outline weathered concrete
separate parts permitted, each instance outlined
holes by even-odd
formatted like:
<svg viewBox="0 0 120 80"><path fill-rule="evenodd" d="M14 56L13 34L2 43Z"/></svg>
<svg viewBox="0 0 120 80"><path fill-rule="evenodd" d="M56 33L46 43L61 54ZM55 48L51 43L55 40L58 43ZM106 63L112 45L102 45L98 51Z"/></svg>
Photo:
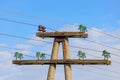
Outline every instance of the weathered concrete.
<svg viewBox="0 0 120 80"><path fill-rule="evenodd" d="M60 45L59 42L58 43L55 39L53 45L53 46L51 59L53 60L58 58L58 54L59 46ZM56 68L56 64L50 64L48 73L47 80L54 80Z"/></svg>
<svg viewBox="0 0 120 80"><path fill-rule="evenodd" d="M68 42L68 38L65 38L62 44L63 50L63 55L64 59L70 59L70 56L69 48L68 44L69 46ZM65 73L65 80L72 80L72 78L71 65L69 64L65 64L64 67L65 71L64 69Z"/></svg>

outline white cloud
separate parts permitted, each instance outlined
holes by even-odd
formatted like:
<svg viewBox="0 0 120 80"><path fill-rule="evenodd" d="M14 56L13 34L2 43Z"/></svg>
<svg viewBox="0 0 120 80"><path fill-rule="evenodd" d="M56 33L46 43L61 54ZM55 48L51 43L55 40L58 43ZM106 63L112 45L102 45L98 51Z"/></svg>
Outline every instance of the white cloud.
<svg viewBox="0 0 120 80"><path fill-rule="evenodd" d="M0 44L0 46L6 47L8 45L4 44Z"/></svg>
<svg viewBox="0 0 120 80"><path fill-rule="evenodd" d="M91 37L92 36L94 38L98 38L104 35L98 32L101 32L101 30L93 27L92 28L88 30L88 35L89 33Z"/></svg>
<svg viewBox="0 0 120 80"><path fill-rule="evenodd" d="M12 64L13 55L6 51L0 51L0 80L10 80L8 79L17 80L36 80L46 80L47 76L48 68L48 66L40 66L42 65L36 66L17 66ZM72 69L73 79L77 80L81 79L88 80L100 79L105 80L109 80L111 79L100 74L97 74L93 72L90 72L84 69L94 70L92 71L98 71L98 73L103 73L107 75L115 75L112 72L105 71L100 69L95 69L85 65L84 66L78 65L74 66L72 66ZM103 50L105 49L115 54L119 54L119 50L115 50L98 45L85 41L83 40L85 39L81 39L77 38L79 39L70 39L69 41L71 46L72 45L80 47L84 47L93 49L98 50ZM94 32L91 30L87 33L89 33L89 36L92 36L88 39L92 40L100 42L100 43L104 41L107 45L108 41L111 42L117 41L114 39L109 37L109 38L104 36L106 35L100 33ZM51 54L52 46L54 44L47 44L43 42L38 42L30 40L30 41L27 42L35 45L39 45L36 48L41 51L43 51L49 54ZM85 54L90 54L92 55L101 57L101 59L103 59L101 55L102 53L90 51L89 50L73 48L70 47L71 58L77 58L77 52L78 50L82 50L83 51L87 53ZM64 80L64 67L59 65L58 64L56 73L55 77L55 80ZM113 62L111 66L98 66L98 67L106 69L106 68L110 70L117 71L119 72L119 64ZM64 25L66 26L59 31L63 31L65 30L69 31L77 31L77 27L76 26ZM16 48L25 49L31 50L32 46L30 45L21 44L17 44L16 47ZM108 44L114 47L120 48L120 42L116 42L119 44ZM111 55L112 56L111 59L112 60L119 61L119 57ZM96 57L91 56L87 55L87 58L96 59ZM59 56L62 57L62 49L60 49ZM43 40L48 40L52 42L54 40L52 39L45 39ZM93 27L92 29L98 30L100 31L102 30ZM42 40L44 39L37 38L37 40ZM118 78L119 76L116 75ZM25 54L27 53L25 52L24 52ZM115 33L117 32L116 30Z"/></svg>
<svg viewBox="0 0 120 80"><path fill-rule="evenodd" d="M15 48L20 49L21 49L20 52L24 54L28 54L32 51L30 50L32 46L31 45L23 44L17 44ZM16 50L14 51L18 51L20 50Z"/></svg>
<svg viewBox="0 0 120 80"><path fill-rule="evenodd" d="M13 70L12 64L10 63L12 63L11 60L13 59L13 55L10 53L6 51L0 51L0 78L1 80L5 80L4 77L5 79L8 75L7 76L8 73L11 74L11 70ZM1 75L2 75L2 76L1 77Z"/></svg>
<svg viewBox="0 0 120 80"><path fill-rule="evenodd" d="M90 37L89 36L89 40L90 40L101 43L105 42L104 43L104 44L109 45L113 47L120 48L120 41L116 40L115 38L109 37L104 34L96 32L90 29L88 33ZM72 39L69 41L71 45L73 45L83 47L89 48L97 50L101 50L101 51L106 49L108 51L114 54L118 54L119 56L119 50L115 50L110 48L104 47L100 45L95 44L88 42L84 41L84 38L83 40L77 39ZM92 55L101 57L101 59L103 59L101 55L102 53L90 51L88 50L89 51L82 49L72 49L71 47L71 51L74 51L72 52L71 52L72 58L77 58L76 55L78 50L81 50L86 52L86 54L92 54ZM117 70L119 69L118 65L120 64L117 64L114 62L119 60L119 57L112 55L111 56L111 60L113 60L113 62L110 68L107 69L120 72ZM110 75L113 73L111 72L104 72L104 70L102 70L97 73L101 72L105 73L107 76L107 74ZM75 74L75 75L79 73L80 76L82 74L78 72L77 72L78 70L73 74ZM100 31L102 30L93 27L92 29L94 29ZM79 80L79 76L75 77L74 76L74 80L76 77L76 80ZM74 30L72 26L71 28L69 26L70 31ZM97 57L92 57L88 55L87 55L88 57L87 58L95 58ZM98 74L96 75L92 75L95 77L96 76L97 78L101 76L98 76ZM85 79L84 80L87 80L87 76L86 79L85 76L81 76ZM94 77L92 77L93 76L89 77L89 79ZM87 74L90 75L87 73L84 74L87 75ZM106 67L102 67L103 69ZM113 32L116 33L116 31ZM74 52L75 50L77 52ZM106 77L105 77L106 79L108 78ZM62 28L65 29L67 28ZM89 69L88 67L87 69ZM117 77L119 77L118 75ZM92 78L91 80L93 80ZM81 73L81 70L80 71Z"/></svg>
<svg viewBox="0 0 120 80"><path fill-rule="evenodd" d="M18 44L17 43L16 48L23 49L28 49L32 46L29 45L23 44Z"/></svg>
<svg viewBox="0 0 120 80"><path fill-rule="evenodd" d="M72 24L74 25L67 24L65 25L64 26L64 27L57 31L69 31L73 32L74 31L78 31L78 24Z"/></svg>
<svg viewBox="0 0 120 80"><path fill-rule="evenodd" d="M117 23L120 25L120 19Z"/></svg>

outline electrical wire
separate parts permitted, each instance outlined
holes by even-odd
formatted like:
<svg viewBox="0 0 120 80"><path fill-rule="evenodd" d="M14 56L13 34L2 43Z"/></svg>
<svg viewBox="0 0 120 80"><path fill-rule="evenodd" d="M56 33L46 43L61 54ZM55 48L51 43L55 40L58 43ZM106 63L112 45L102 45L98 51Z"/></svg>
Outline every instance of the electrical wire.
<svg viewBox="0 0 120 80"><path fill-rule="evenodd" d="M119 80L120 78L116 78L116 77L112 75L107 75L109 74L106 75L105 73L101 73L97 72L94 70L86 69L82 68L82 70L83 70L94 73L102 75L106 77L113 78L115 80ZM79 69L77 66L75 69Z"/></svg>
<svg viewBox="0 0 120 80"><path fill-rule="evenodd" d="M120 37L115 36L110 34L103 31L99 31L91 28L88 29L90 29L96 32L97 32L107 35L107 36L115 38L120 40Z"/></svg>
<svg viewBox="0 0 120 80"><path fill-rule="evenodd" d="M104 71L113 72L111 73L118 74L119 76L120 72L114 71L110 69L106 69L95 66L89 66L97 69L100 69Z"/></svg>
<svg viewBox="0 0 120 80"><path fill-rule="evenodd" d="M17 50L23 50L26 51L25 49L11 48L10 47L6 47L6 46L0 46L0 47L3 47L3 48L15 49L16 50L17 49ZM118 74L120 72L112 71L112 70L106 70ZM29 57L36 58L32 56L26 55L24 55ZM103 68L99 68L99 69L103 69ZM28 51L28 50L27 50ZM97 68L98 68L98 67Z"/></svg>
<svg viewBox="0 0 120 80"><path fill-rule="evenodd" d="M106 69L94 66L90 66L97 69L101 69L105 71L105 70L116 74L120 74L119 72L110 70L108 69ZM35 58L35 57L28 55L24 55L30 57Z"/></svg>
<svg viewBox="0 0 120 80"><path fill-rule="evenodd" d="M39 45L28 43L24 43L16 41L10 40L6 39L8 40L0 38L0 41L8 42L12 43L10 42L14 43L19 44L29 45L33 47L41 46L44 47L46 46L40 45Z"/></svg>
<svg viewBox="0 0 120 80"><path fill-rule="evenodd" d="M120 39L120 38L109 34L104 32L96 31L107 35L111 37L114 37L114 38ZM33 24L29 24L28 22L27 25L33 25L33 26L38 26ZM106 46L105 44L104 46L109 47L110 48L116 49L116 48L113 48L114 47ZM27 24L23 22L19 22L23 24ZM11 21L11 22L16 22L17 24L18 22L15 21ZM7 20L8 22L9 20L6 19L3 19L3 20ZM79 47L79 48L82 48L82 47ZM86 48L83 48L83 49L86 49ZM91 49L88 49L88 50L91 50ZM117 50L120 50L120 49L117 49ZM94 50L94 51L97 51L97 50ZM98 51L98 52L101 52L101 51ZM95 32L96 30L94 30ZM70 46L73 47L73 46ZM0 18L1 19L1 18ZM102 44L103 45L103 44ZM75 47L75 46L74 46ZM76 47L77 48L77 47ZM93 51L93 50L92 51ZM110 76L109 77L110 77Z"/></svg>
<svg viewBox="0 0 120 80"><path fill-rule="evenodd" d="M109 69L99 68L99 67L94 67L94 68L97 68L98 69L106 70L106 71L112 72L112 73L115 73L115 74L120 74L119 72L116 71L108 70ZM29 57L35 58L36 57L30 56L30 55L24 55ZM7 48L10 48L10 49L16 49L16 48L10 48L10 47L7 47ZM12 54L14 54L12 53ZM1 46L0 46L1 47ZM5 48L6 48L6 47ZM18 49L18 48L17 48ZM92 66L93 67L93 66Z"/></svg>
<svg viewBox="0 0 120 80"><path fill-rule="evenodd" d="M101 57L90 54L86 54L88 55L96 58L101 58ZM74 50L70 50L70 53L72 51L74 53L78 53L78 52Z"/></svg>
<svg viewBox="0 0 120 80"><path fill-rule="evenodd" d="M101 60L101 57L99 56L94 55L90 54L86 54L88 55L96 58L100 58ZM112 60L112 62L119 64L120 64L120 62L118 61ZM77 51L71 50L75 53L77 53Z"/></svg>
<svg viewBox="0 0 120 80"><path fill-rule="evenodd" d="M58 20L54 20L49 18L45 18L37 16L31 15L24 13L12 11L3 9L0 9L0 12L2 12L10 14L14 14L22 16L29 17L36 19L40 19L46 21L46 20L49 21L54 22L57 23L55 22L62 24L60 23L64 24L66 23Z"/></svg>
<svg viewBox="0 0 120 80"><path fill-rule="evenodd" d="M119 50L120 50L119 48L115 48L104 44L96 42L91 40L85 39L85 40L90 42L93 43L104 46L112 49Z"/></svg>
<svg viewBox="0 0 120 80"><path fill-rule="evenodd" d="M70 45L70 47L81 49L83 49L92 51L99 52L104 52L102 51L93 49L80 47L76 46L74 46ZM118 57L120 57L120 55L112 53L110 54Z"/></svg>
<svg viewBox="0 0 120 80"><path fill-rule="evenodd" d="M4 46L0 45L1 48L6 48L10 49L19 50L31 52L35 53L39 51L28 50L26 49L14 48L6 46ZM44 54L50 56L52 55L46 54Z"/></svg>
<svg viewBox="0 0 120 80"><path fill-rule="evenodd" d="M23 13L19 12L12 11L3 9L0 9L0 12L2 12L10 14L14 14L22 16L34 18L38 19L51 21L57 23L55 22L62 24L66 24L73 25L75 24L71 24L57 20L50 19L46 18L42 18L38 16L35 16ZM88 28L96 32L98 32L106 35L117 39L120 39L120 37L115 36L108 33L103 32L105 31L100 31L93 29L89 27ZM51 30L55 31L57 30L55 30L51 28L50 27ZM76 25L74 26L78 26L80 25Z"/></svg>
<svg viewBox="0 0 120 80"><path fill-rule="evenodd" d="M70 45L68 46L75 48L88 50L97 52L101 52L103 51L93 49L81 47L79 46L80 47L76 46Z"/></svg>
<svg viewBox="0 0 120 80"><path fill-rule="evenodd" d="M29 38L18 36L9 35L9 34L0 33L0 35L4 35L14 37L26 39L38 41L42 41L41 40L37 40L35 39ZM31 26L36 26L38 25L32 24L21 22L19 22L15 21L2 18L0 18L2 20L4 20L18 23L22 24L33 25ZM107 47L118 50L120 50L120 49L109 46L99 43L89 40L86 39L87 41L101 45ZM95 51L102 52L100 51L91 49L85 48L82 49L85 49ZM71 47L80 48L83 48L82 47L71 46ZM114 55L119 56L120 56L120 55L118 55L114 54ZM47 41L43 41L41 42L45 42ZM52 42L47 42L50 43Z"/></svg>
<svg viewBox="0 0 120 80"><path fill-rule="evenodd" d="M30 55L24 54L23 55L28 57L35 58L35 57ZM8 53L14 54L16 53L12 52L8 51ZM4 48L3 46L2 48Z"/></svg>
<svg viewBox="0 0 120 80"><path fill-rule="evenodd" d="M36 52L38 51L34 51L23 49L17 48L13 48L6 46L0 45L1 48L6 48L10 49L19 50L31 52Z"/></svg>
<svg viewBox="0 0 120 80"><path fill-rule="evenodd" d="M5 21L7 21L17 23L27 25L33 26L37 26L38 28L38 25L29 23L19 21L7 19L5 18L0 18L0 20ZM53 31L57 31L56 30L49 27L46 28Z"/></svg>
<svg viewBox="0 0 120 80"><path fill-rule="evenodd" d="M40 42L39 41L41 42L52 43L52 42L40 40L38 40L31 38L20 36L12 35L4 33L0 33L0 35L13 37L17 38L30 40L36 41Z"/></svg>
<svg viewBox="0 0 120 80"><path fill-rule="evenodd" d="M0 33L0 35L13 37L18 38L25 39L29 40L38 41L49 43L53 43L49 41L38 40L31 38L24 37L20 36L12 35L4 33ZM103 51L91 49L87 48L79 47L70 45L70 47L79 48L89 50L94 51L101 52ZM120 57L120 55L111 53L111 54L116 56L119 57Z"/></svg>
<svg viewBox="0 0 120 80"><path fill-rule="evenodd" d="M28 23L27 23L19 21L12 20L4 18L0 18L0 20L12 22L22 24L33 26L37 26L39 25Z"/></svg>
<svg viewBox="0 0 120 80"><path fill-rule="evenodd" d="M119 48L116 48L103 44L93 41L86 39L85 40L87 41L101 45L106 47L118 50L120 50ZM21 22L10 20L2 18L0 18L0 20L4 20L14 22L22 24L33 25L31 26L36 26L38 25L27 23ZM0 34L5 35L11 36L10 35L6 34L4 34L0 33ZM19 36L14 36L17 37ZM24 36L23 38L25 38ZM31 40L33 40L32 38ZM55 31L56 31L56 30L55 29Z"/></svg>

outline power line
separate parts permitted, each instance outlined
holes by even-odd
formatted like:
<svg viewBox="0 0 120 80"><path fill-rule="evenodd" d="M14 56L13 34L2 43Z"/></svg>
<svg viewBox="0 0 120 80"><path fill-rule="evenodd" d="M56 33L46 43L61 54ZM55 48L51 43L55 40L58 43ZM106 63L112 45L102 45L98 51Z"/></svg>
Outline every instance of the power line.
<svg viewBox="0 0 120 80"><path fill-rule="evenodd" d="M37 40L32 38L26 38L27 37L15 36L15 35L6 34L6 33L0 33L0 35L3 35L3 36L10 36L10 37L20 38L20 39L27 39L27 40L40 41L40 42L45 42L45 43L53 43L48 41L44 41L44 40ZM78 48L78 49L86 49L87 50L95 51L95 52L103 52L99 50L91 49L90 48L83 48L83 47L80 47L80 46L78 47L78 46L69 45L70 47L73 47L73 48ZM0 40L9 41L9 42L15 42L15 41L11 41L11 40L0 39ZM34 46L37 46L33 44L29 44ZM19 42L16 42L16 43L19 43ZM20 43L21 44L21 43Z"/></svg>
<svg viewBox="0 0 120 80"><path fill-rule="evenodd" d="M92 73L100 74L101 75L105 75L103 76L107 77L111 79L118 80L120 79L115 77L116 76L106 74L104 73L97 72L93 70L89 69L83 69L85 68L79 69L82 67L77 68L79 67L74 67L75 70L76 69L78 73L78 70L88 71L89 73L93 72ZM107 71L114 73L114 72L113 70L113 72L107 69ZM118 72L115 72L116 75L117 73ZM103 70L103 69L99 68L102 70ZM93 68L94 68L94 67L93 66ZM104 70L104 71L105 71L106 70ZM120 74L118 74L118 75L119 75ZM73 68L72 68L72 69L73 69Z"/></svg>
<svg viewBox="0 0 120 80"><path fill-rule="evenodd" d="M0 46L0 47L2 47L2 48L9 48L9 49L22 50L26 51L25 49L11 48L11 47ZM112 73L120 74L119 72L113 71L112 70L109 70L107 69L107 71L113 72ZM35 57L28 55L22 54L29 57L35 58ZM99 67L94 67L94 68L102 69L103 70L106 70L102 68L99 68ZM27 50L27 51L29 51ZM12 53L13 54L13 53Z"/></svg>
<svg viewBox="0 0 120 80"><path fill-rule="evenodd" d="M39 40L29 38L17 36L10 35L8 34L0 33L2 35L10 36L20 38L28 39L37 41ZM36 25L27 23L21 22L19 22L15 21L2 18L0 18L1 20L5 20L18 23L30 25L34 26L38 26ZM120 49L109 46L99 43L92 41L88 40L86 40L100 45L114 49L120 50ZM91 50L93 49L88 49ZM99 52L101 52L100 50ZM84 49L85 49L85 48L84 47ZM95 51L95 50L94 49L94 51Z"/></svg>
<svg viewBox="0 0 120 80"><path fill-rule="evenodd" d="M0 35L13 37L24 39L36 41L39 41L48 43L52 43L52 42L40 40L35 40L37 39L30 38L19 36L13 35L2 33L0 33ZM89 50L98 52L102 52L103 51L91 49L87 48L79 47L70 45L70 47L79 48ZM119 56L120 58L120 55L111 53L112 55Z"/></svg>
<svg viewBox="0 0 120 80"><path fill-rule="evenodd" d="M33 51L24 49L14 48L9 47L0 45L0 47L5 48L13 49L18 50L28 51L32 52L36 52L38 51ZM45 54L48 55L50 54ZM91 56L93 56L92 54ZM96 57L95 55L94 57ZM98 57L97 56L97 58L98 58Z"/></svg>
<svg viewBox="0 0 120 80"><path fill-rule="evenodd" d="M23 55L28 57L35 58L35 57L30 55L24 54ZM10 52L8 53L14 54L16 53Z"/></svg>
<svg viewBox="0 0 120 80"><path fill-rule="evenodd" d="M23 49L17 48L13 48L6 46L4 46L0 45L0 47L5 48L12 49L25 51L32 52L36 52L38 51L34 51Z"/></svg>
<svg viewBox="0 0 120 80"><path fill-rule="evenodd" d="M12 20L7 19L3 18L0 18L0 20L8 21L17 23L22 24L34 26L38 26L39 25L28 23L23 22ZM103 32L100 32L106 34L107 35L112 36L112 37L120 39L120 38L114 36L110 34ZM114 48L112 47L102 44L95 42L94 43L98 44L111 48ZM56 30L48 27L47 28L51 30L56 31ZM92 29L93 30L99 32L100 31ZM120 50L120 49L116 48L113 49L115 49ZM89 41L92 42L94 41Z"/></svg>
<svg viewBox="0 0 120 80"><path fill-rule="evenodd" d="M104 44L93 41L86 39L85 40L99 45L101 45L112 49L119 50L120 50L119 48L115 48ZM111 53L112 55L119 56L120 58L120 55Z"/></svg>
<svg viewBox="0 0 120 80"><path fill-rule="evenodd" d="M96 58L101 58L101 57L90 54L86 54L88 55ZM111 60L114 62L118 64L120 64L120 62L119 61ZM72 50L73 52L77 53L77 51Z"/></svg>
<svg viewBox="0 0 120 80"><path fill-rule="evenodd" d="M91 54L87 54L87 55L98 58L102 58ZM78 53L78 52L74 50L70 50L73 52Z"/></svg>
<svg viewBox="0 0 120 80"><path fill-rule="evenodd" d="M112 48L114 47L107 46L106 47ZM113 35L112 37L114 37ZM115 47L114 49L116 49ZM120 50L119 48L118 50ZM13 22L14 22L14 21L13 20ZM107 33L107 35L108 35L108 34ZM110 34L110 36L111 36L111 35ZM116 37L115 36L115 38L116 38ZM120 38L119 37L119 39L120 39Z"/></svg>
<svg viewBox="0 0 120 80"><path fill-rule="evenodd" d="M86 48L81 47L73 46L70 45L70 47L76 48L80 48L90 50L99 52L103 52L101 51L92 49ZM15 44L15 42L19 44L24 44L26 43L22 43L11 40L8 40L0 38L0 40L11 42L14 42ZM97 58L101 58L100 57L93 55L89 54L87 55L93 56ZM25 44L27 45L31 45L36 47L36 45L32 44ZM114 61L115 62L119 64L120 64L120 62ZM76 52L75 50L74 52ZM41 45L40 44L40 46L41 46ZM73 51L73 50L72 49L72 51ZM34 52L35 52L35 51L34 50Z"/></svg>
<svg viewBox="0 0 120 80"><path fill-rule="evenodd" d="M83 49L92 51L99 52L104 52L102 51L93 49L80 47L76 46L74 46L70 45L70 47L81 49ZM118 57L120 57L120 55L112 53L110 54Z"/></svg>
<svg viewBox="0 0 120 80"><path fill-rule="evenodd" d="M82 70L84 70L90 72L99 74L104 75L104 76L113 78L115 80L119 80L120 78L116 78L116 77L112 75L108 75L107 73L107 75L103 73L96 72L95 70L86 69L82 68ZM76 67L75 69L80 69Z"/></svg>
<svg viewBox="0 0 120 80"><path fill-rule="evenodd" d="M6 46L4 46L0 45L1 48L6 48L10 49L19 50L31 52L35 53L39 51L28 50L26 49L14 48ZM45 55L52 56L48 54L47 54Z"/></svg>
<svg viewBox="0 0 120 80"><path fill-rule="evenodd" d="M30 55L24 54L23 55L28 57L35 58L35 57ZM8 53L15 54L15 53L9 51ZM2 46L2 48L6 48L4 47ZM1 46L0 45L0 47L1 47ZM11 49L12 49L12 48L11 47Z"/></svg>
<svg viewBox="0 0 120 80"><path fill-rule="evenodd" d="M97 51L97 50L90 49L88 48L78 47L74 46L70 46L70 47L77 48L87 49L88 50ZM15 44L15 41L3 39L0 38L0 40L9 41L10 42L14 42ZM94 57L100 58L100 57L93 55L88 54L91 56L95 56ZM37 45L29 44L28 45L36 46ZM23 43L16 42L16 43L23 44ZM101 52L103 51L98 51L100 52ZM120 62L116 62L119 63L120 63ZM41 46L41 45L40 44L40 46ZM35 52L35 51L34 50L34 52Z"/></svg>
<svg viewBox="0 0 120 80"><path fill-rule="evenodd" d="M5 33L0 33L0 35L13 37L17 38L30 40L36 41L40 42L39 41L41 42L52 43L52 42L40 40L38 40L31 38L19 36L7 34Z"/></svg>
<svg viewBox="0 0 120 80"><path fill-rule="evenodd" d="M37 25L28 23L20 22L16 21L3 18L0 18L0 20L3 20L13 22L17 23L30 25L34 26L38 26ZM116 48L109 46L99 43L97 43L97 42L86 39L84 39L90 42L92 42L103 46L108 47L113 49L120 50L119 48ZM5 35L6 35L8 34L4 34L0 33L0 34ZM19 36L15 36L13 37L17 37ZM9 36L11 36L11 35L7 35ZM25 38L24 36L23 38ZM31 40L33 40L32 38ZM55 29L55 31L56 31L56 30Z"/></svg>
<svg viewBox="0 0 120 80"><path fill-rule="evenodd" d="M8 36L13 37L25 39L30 40L39 41L48 43L52 43L52 42L40 40L38 40L31 38L24 37L20 36L12 35L4 33L0 33L0 35ZM120 50L120 49L109 46L103 44L93 41L86 39L85 40L99 45L100 45L110 48L118 50ZM100 52L101 52L103 51L91 49L87 48L79 47L70 45L70 47L79 48L90 50Z"/></svg>
<svg viewBox="0 0 120 80"><path fill-rule="evenodd" d="M109 33L105 33L107 32L97 30L89 27L86 27L89 29L96 32L104 34L107 36L118 39L120 40L120 37L114 36L116 35L112 35ZM80 25L69 24L69 25L73 25L77 27Z"/></svg>
<svg viewBox="0 0 120 80"><path fill-rule="evenodd" d="M101 52L103 51L93 49L81 47L79 46L80 47L76 46L70 45L68 46L75 48L88 50L97 52Z"/></svg>
<svg viewBox="0 0 120 80"><path fill-rule="evenodd" d="M104 44L96 42L91 40L85 39L87 41L100 45L113 49L120 50L119 48L115 48Z"/></svg>
<svg viewBox="0 0 120 80"><path fill-rule="evenodd" d="M106 70L113 73L118 74L120 74L119 72L114 71L110 70L97 67L93 67L99 69ZM8 48L13 49L22 50L17 48L4 47L2 45L3 48ZM28 55L22 54L29 57L35 58L36 57ZM1 47L2 46L0 46L0 47ZM13 54L13 53L12 52L12 54Z"/></svg>
<svg viewBox="0 0 120 80"><path fill-rule="evenodd" d="M120 74L119 72L114 71L110 70L97 67L93 67L95 68L105 70L109 71L113 73ZM26 55L26 56L30 57L34 57L32 56ZM7 48L8 48L8 47L7 46ZM13 47L13 49L14 49L14 48ZM16 48L15 47L15 49L16 49Z"/></svg>
<svg viewBox="0 0 120 80"><path fill-rule="evenodd" d="M24 44L33 46L37 46L37 45L29 43L29 44L19 42L11 40L5 39L0 38L0 41L11 42L18 44Z"/></svg>
<svg viewBox="0 0 120 80"><path fill-rule="evenodd" d="M0 18L0 20L2 20L14 22L22 24L33 25L31 26L36 26L38 25L27 23L21 22L10 20L4 18ZM92 42L103 46L108 47L113 49L120 50L119 48L116 48L109 46L99 43L97 43L97 42L86 39L84 39L90 42ZM4 34L0 33L3 35L7 35L8 34ZM9 34L8 36L10 36ZM16 37L18 37L17 35ZM55 31L56 31L56 30L55 29ZM32 38L32 40L33 40L33 39Z"/></svg>
<svg viewBox="0 0 120 80"><path fill-rule="evenodd" d="M10 42L11 43L12 42L18 44L20 44L29 45L33 47L40 46L46 47L42 45L38 45L29 43L24 43L16 41L5 39L0 38L0 41Z"/></svg>
<svg viewBox="0 0 120 80"><path fill-rule="evenodd" d="M35 58L34 56L23 54L23 55L28 57Z"/></svg>
<svg viewBox="0 0 120 80"><path fill-rule="evenodd" d="M110 69L106 69L95 66L90 66L97 69L102 69L102 70L111 72L119 75L120 73L116 71L114 71Z"/></svg>
<svg viewBox="0 0 120 80"><path fill-rule="evenodd" d="M0 18L0 20L5 21L7 21L17 23L27 25L33 26L37 26L38 28L38 25L29 23L19 21L7 19L5 18ZM56 30L49 27L46 28L50 30L56 31Z"/></svg>
<svg viewBox="0 0 120 80"><path fill-rule="evenodd" d="M17 21L4 18L0 18L0 20L12 22L22 24L33 26L37 26L39 25L28 23Z"/></svg>
<svg viewBox="0 0 120 80"><path fill-rule="evenodd" d="M12 49L19 50L29 51L30 50L21 49L8 47L4 46L0 46L0 47ZM26 55L26 56L34 58L33 57L33 56ZM119 73L117 72L113 72L115 71L107 70L115 73ZM32 52L33 52L33 51L32 50ZM36 51L35 50L35 52L36 52Z"/></svg>
<svg viewBox="0 0 120 80"><path fill-rule="evenodd" d="M53 43L51 42L42 40L38 40L31 38L24 37L20 36L12 35L4 33L0 33L0 35L13 37L17 38L30 40L43 42L49 43ZM78 48L85 49L93 51L101 52L103 51L91 49L87 48L79 47L70 45L70 47ZM7 41L8 41L8 40L7 39Z"/></svg>
<svg viewBox="0 0 120 80"><path fill-rule="evenodd" d="M37 16L31 15L24 13L12 11L8 10L0 9L0 12L4 12L10 14L8 13L13 14L14 14L22 16L29 17L36 19L40 19L45 21L46 20L51 21L57 23L55 22L64 24L66 23L58 20L54 20L49 18L45 18Z"/></svg>
<svg viewBox="0 0 120 80"><path fill-rule="evenodd" d="M13 14L17 14L17 15L29 17L39 19L46 20L59 23L64 24L69 24L67 23L57 20L50 19L46 18L42 18L38 16L35 16L23 13L12 11L8 10L0 9L0 12L10 13ZM102 32L104 31L100 31L87 27L92 30L106 35L117 39L120 39L120 37L115 36L108 33ZM51 30L56 31L55 29L50 28ZM73 25L75 24L70 24L68 25ZM76 26L78 26L77 24ZM13 22L14 22L14 21L13 20ZM15 20L15 22L16 22L16 21ZM24 23L24 22L23 21L23 23Z"/></svg>
<svg viewBox="0 0 120 80"><path fill-rule="evenodd" d="M110 34L103 31L99 31L91 28L90 29L96 32L98 32L106 35L112 37L120 40L120 37L115 36Z"/></svg>

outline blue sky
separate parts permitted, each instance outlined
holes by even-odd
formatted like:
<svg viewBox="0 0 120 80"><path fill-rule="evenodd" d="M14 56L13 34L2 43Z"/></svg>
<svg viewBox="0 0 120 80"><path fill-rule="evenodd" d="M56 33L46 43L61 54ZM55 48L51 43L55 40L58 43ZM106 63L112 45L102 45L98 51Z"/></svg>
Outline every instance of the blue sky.
<svg viewBox="0 0 120 80"><path fill-rule="evenodd" d="M91 30L94 29L99 31L103 31L116 36L119 37L120 35L120 12L119 7L120 9L120 0L58 0L26 0L1 0L0 3L0 18L3 18L18 21L34 24L39 25L43 25L47 27L52 28L59 31L78 31L77 28L76 24L83 24L90 28L91 29L88 29L89 38L87 39L91 40L111 46L116 48L120 48L120 39L118 39L111 37L107 36L104 34L93 31ZM19 50L0 48L0 80L11 80L9 79L16 80L35 80L33 79L39 80L41 77L41 80L46 80L48 68L48 66L18 66L11 64L11 62L14 58L13 59L13 54L9 53L12 52L19 51ZM117 77L115 78L120 78L118 73L116 76L114 73L105 70L108 69L111 70L120 72L119 64L114 62L119 60L119 57L114 56L110 59L113 60L113 64L114 65L108 66L96 66L104 69L106 69L104 70L95 69L94 67L84 66L72 66L73 78L73 80L79 80L79 78L86 80L97 80L95 79L101 80L99 79L106 80L116 80L113 78L114 79L101 75L103 73L107 75L111 75ZM30 40L27 40L11 37L0 35L0 46L6 46L15 48L26 49L31 51L20 51L24 54L35 56L35 55L32 51L41 51L46 53L51 54L52 46L52 44L48 44L43 42L38 42ZM45 39L37 38L35 35L37 31L38 26L33 26L15 23L13 22L4 21L0 20L0 33L4 33L8 34L15 35L32 38L39 40L53 41L53 39ZM105 49L115 54L119 54L119 50L117 50L109 48L95 44L88 42L82 39L70 39L70 44L77 46L81 46L83 47L90 48L98 50L103 50ZM64 74L60 74L65 72L63 70L63 66L58 66L56 73L56 75L55 80L59 77L60 80L64 80ZM71 56L71 58L76 58L76 52L80 49L76 49L70 48ZM82 50L85 52L96 56L101 56L101 54L96 52L86 50ZM94 72L90 72L85 69L93 70L91 71L95 71L101 74L96 74ZM62 58L62 54L59 54L59 57ZM88 56L88 58L96 58L94 57ZM32 58L26 57L24 58L26 59L30 59ZM86 75L90 75L90 78L86 77ZM28 45L30 44L34 44L36 46ZM59 53L61 53L62 51L61 47ZM47 29L47 31L52 31L48 29ZM26 14L30 16L23 15ZM7 65L4 67L2 66ZM29 17L32 16L34 17Z"/></svg>

